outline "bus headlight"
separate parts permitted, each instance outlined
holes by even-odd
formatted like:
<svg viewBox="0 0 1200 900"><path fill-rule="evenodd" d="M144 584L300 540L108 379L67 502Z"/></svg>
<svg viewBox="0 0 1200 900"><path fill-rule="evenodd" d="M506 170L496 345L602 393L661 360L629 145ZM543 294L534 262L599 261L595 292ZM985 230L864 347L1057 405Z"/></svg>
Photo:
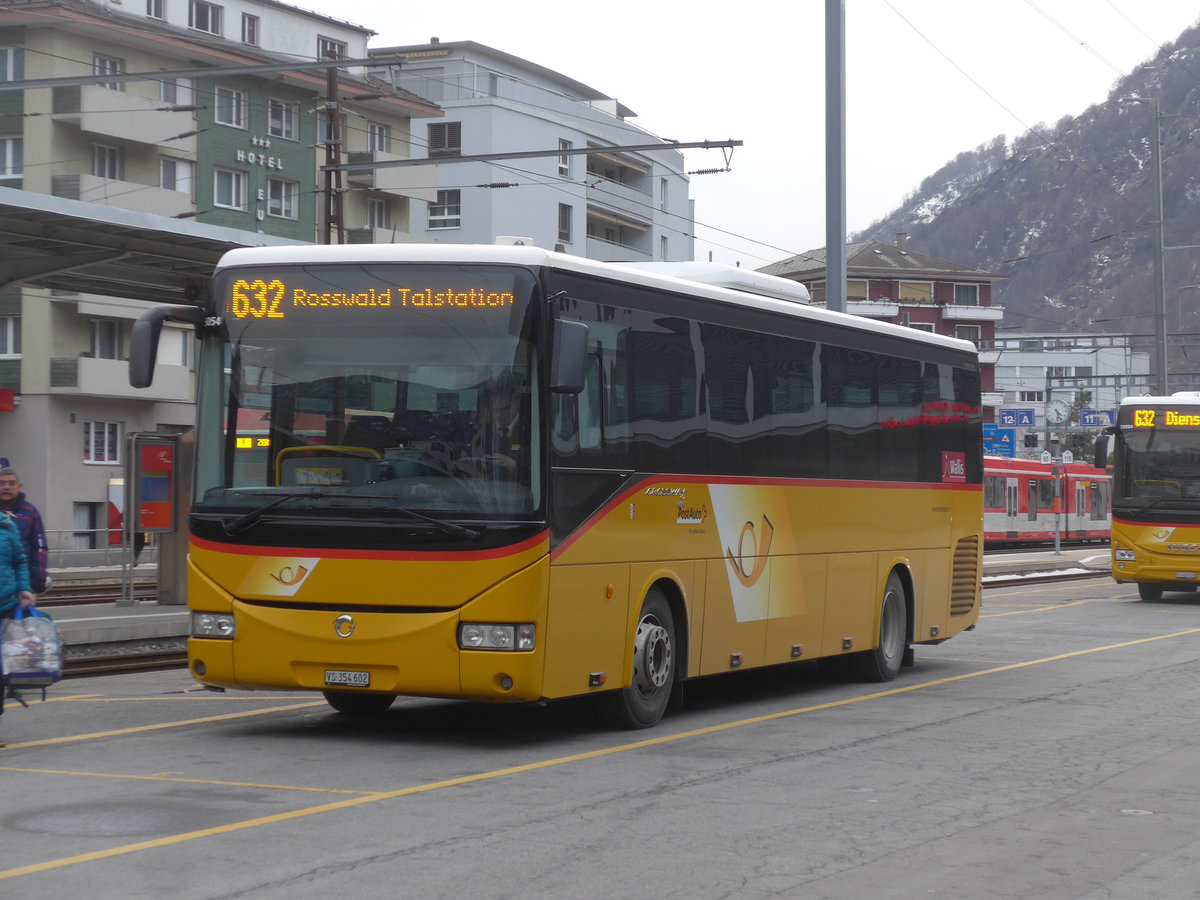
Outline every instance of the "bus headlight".
<svg viewBox="0 0 1200 900"><path fill-rule="evenodd" d="M533 651L536 641L535 626L531 623L508 624L504 623L461 623L458 630L458 642L460 649L470 649L512 651Z"/></svg>
<svg viewBox="0 0 1200 900"><path fill-rule="evenodd" d="M1134 551L1126 549L1115 549L1113 553L1115 561L1136 561L1136 555Z"/></svg>
<svg viewBox="0 0 1200 900"><path fill-rule="evenodd" d="M235 633L235 620L233 614L191 612L191 635L197 637L233 639Z"/></svg>

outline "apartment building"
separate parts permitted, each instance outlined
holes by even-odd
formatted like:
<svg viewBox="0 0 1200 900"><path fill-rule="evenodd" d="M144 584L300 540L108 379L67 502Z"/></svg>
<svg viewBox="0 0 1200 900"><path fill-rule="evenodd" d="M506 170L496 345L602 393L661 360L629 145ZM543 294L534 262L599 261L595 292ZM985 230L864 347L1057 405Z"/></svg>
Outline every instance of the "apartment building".
<svg viewBox="0 0 1200 900"><path fill-rule="evenodd" d="M906 234L900 233L894 245L876 241L855 242L846 246L845 311L851 314L968 340L983 348L994 340L996 327L1003 318L1003 307L992 305L992 283L1007 276L990 273L965 264L938 259L909 248ZM800 282L807 287L814 303L824 304L826 297L826 259L823 247L762 267L757 271ZM995 387L994 360L981 354L984 420L990 423L1003 400Z"/></svg>
<svg viewBox="0 0 1200 900"><path fill-rule="evenodd" d="M358 69L337 71L335 106L329 106L327 72L320 69L279 69L279 65L331 58L364 59L372 30L269 0L11 0L0 7L0 82L28 82L23 90L0 91L0 186L139 212L149 225L182 218L254 234L308 241L323 239L324 146L334 122L340 159L385 160L407 155L413 118L441 117L437 105ZM145 303L98 294L53 292L29 286L0 286L0 389L15 395L11 411L0 412L0 455L16 466L60 546L85 546L103 540L111 482L120 478L126 433L181 430L192 422L191 342L189 331L169 328L160 347L159 377L152 389L130 389L124 361L130 329ZM435 198L430 171L402 185L369 172L344 176L331 227L350 241L408 239L414 214Z"/></svg>
<svg viewBox="0 0 1200 900"><path fill-rule="evenodd" d="M442 107L445 117L418 123L413 135L413 156L437 157L437 199L412 224L414 232L436 242L490 243L502 235L532 238L537 245L593 259L611 261L690 261L693 257L693 209L682 152L671 149L646 151L620 149L659 142L659 138L631 122L636 114L619 101L566 76L472 41L442 42L435 38L425 44L372 49L373 55L402 57L403 66L378 75ZM474 154L547 153L492 162L468 160Z"/></svg>

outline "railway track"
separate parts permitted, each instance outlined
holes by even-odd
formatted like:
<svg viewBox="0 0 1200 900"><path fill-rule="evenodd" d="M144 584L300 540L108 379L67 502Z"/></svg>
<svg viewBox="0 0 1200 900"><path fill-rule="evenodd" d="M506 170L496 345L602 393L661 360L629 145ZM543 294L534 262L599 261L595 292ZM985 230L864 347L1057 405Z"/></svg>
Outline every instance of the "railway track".
<svg viewBox="0 0 1200 900"><path fill-rule="evenodd" d="M121 596L121 585L111 583L88 583L72 584L68 583L54 585L37 599L38 605L45 607L110 603L116 602ZM136 602L157 600L157 587L154 583L134 584L133 597Z"/></svg>
<svg viewBox="0 0 1200 900"><path fill-rule="evenodd" d="M67 679L103 675L125 674L137 672L183 668L187 663L186 648L143 651L134 651L102 656L84 656L64 659L63 678Z"/></svg>

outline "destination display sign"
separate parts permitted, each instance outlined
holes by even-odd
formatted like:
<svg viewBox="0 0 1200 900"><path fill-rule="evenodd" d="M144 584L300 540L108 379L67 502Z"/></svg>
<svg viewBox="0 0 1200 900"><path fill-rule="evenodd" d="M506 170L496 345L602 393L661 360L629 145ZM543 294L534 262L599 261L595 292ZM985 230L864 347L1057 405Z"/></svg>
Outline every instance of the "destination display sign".
<svg viewBox="0 0 1200 900"><path fill-rule="evenodd" d="M1182 428L1200 428L1200 408L1193 408L1177 409L1169 407L1134 407L1131 412L1131 423L1134 428L1163 428L1167 429Z"/></svg>
<svg viewBox="0 0 1200 900"><path fill-rule="evenodd" d="M442 288L418 285L396 285L374 284L343 291L323 289L319 285L293 283L280 279L240 279L232 280L225 308L227 315L234 319L281 319L300 316L312 316L322 310L360 311L367 318L386 312L402 312L406 310L477 310L510 308L515 302L515 293L476 285L458 285Z"/></svg>

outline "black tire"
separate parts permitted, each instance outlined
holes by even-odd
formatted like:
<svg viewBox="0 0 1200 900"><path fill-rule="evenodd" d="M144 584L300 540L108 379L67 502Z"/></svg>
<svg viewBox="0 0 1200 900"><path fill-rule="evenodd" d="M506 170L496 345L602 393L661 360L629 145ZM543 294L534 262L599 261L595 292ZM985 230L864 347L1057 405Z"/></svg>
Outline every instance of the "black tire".
<svg viewBox="0 0 1200 900"><path fill-rule="evenodd" d="M891 682L900 671L908 645L908 630L906 597L903 583L898 573L893 571L889 576L885 585L881 604L877 648L859 653L850 658L854 675L860 680L874 682Z"/></svg>
<svg viewBox="0 0 1200 900"><path fill-rule="evenodd" d="M631 729L652 727L660 720L668 706L676 679L676 656L675 625L669 604L661 591L655 587L647 595L640 611L634 638L633 668L630 686L612 693L605 698L610 704L611 717L617 726Z"/></svg>
<svg viewBox="0 0 1200 900"><path fill-rule="evenodd" d="M395 699L395 695L389 694L344 692L338 691L326 691L322 694L331 707L338 712L345 715L359 717L375 716L384 712L390 707Z"/></svg>
<svg viewBox="0 0 1200 900"><path fill-rule="evenodd" d="M1164 589L1161 585L1155 584L1138 584L1138 590L1141 600L1151 602L1155 602L1160 601L1163 597Z"/></svg>

